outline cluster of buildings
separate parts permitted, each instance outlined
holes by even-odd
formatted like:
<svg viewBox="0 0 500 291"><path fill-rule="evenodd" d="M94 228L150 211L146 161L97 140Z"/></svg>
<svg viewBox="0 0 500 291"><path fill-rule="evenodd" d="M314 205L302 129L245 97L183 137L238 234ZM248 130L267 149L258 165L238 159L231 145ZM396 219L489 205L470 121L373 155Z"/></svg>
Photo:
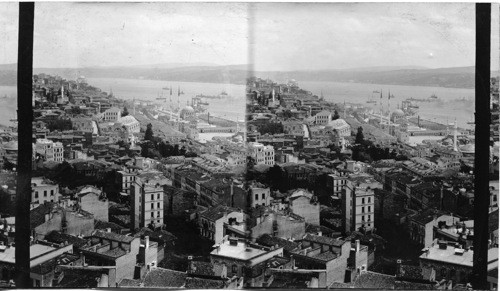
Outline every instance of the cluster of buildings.
<svg viewBox="0 0 500 291"><path fill-rule="evenodd" d="M30 222L30 276L35 287L239 289L259 287L272 288L347 288L440 289L467 288L472 271L474 227L473 215L474 191L472 175L461 168L473 162L473 143L470 137L455 130L439 140L414 146L404 142L412 130L404 111L380 112L377 123L355 117L356 108L334 104L299 87L295 80L280 83L249 77L247 84L247 127L241 131L238 122L200 117L203 111L198 97L185 107L165 104L134 100L131 104L87 84L83 76L73 81L39 73L33 77L33 89L35 118L33 125L33 168ZM7 213L0 213L0 282L9 283L15 276L14 217ZM491 181L488 268L490 286L496 289L498 266L498 181ZM354 156L356 130L361 125L375 146L388 148L406 159L380 159L362 162ZM172 155L160 159L141 156L146 127L151 123L155 137L184 149L194 155ZM15 130L1 132L0 154L4 164L18 161ZM11 178L16 169L3 167L0 203L14 203L15 183ZM385 251L399 243L400 237L408 237L407 249L418 254L404 261ZM179 252L189 243L211 246L198 251L196 256ZM398 229L398 237L386 237L388 227ZM202 135L210 133L222 135L205 141ZM492 161L492 173L498 170L498 160ZM174 267L172 261L180 257L183 263Z"/></svg>
<svg viewBox="0 0 500 291"><path fill-rule="evenodd" d="M268 246L283 247L285 257L291 258L292 263L268 270L268 278L261 287L310 287L436 289L465 288L472 273L473 209L474 191L472 174L462 169L464 165L473 165L474 146L472 137L454 127L438 134L443 138L416 145L409 144L408 140L415 130L404 110L384 111L364 119L360 117L366 114L362 107L332 104L306 90L300 89L295 81L282 84L253 77L247 83L248 113L248 146L254 172L264 174L266 178L256 176L257 182L250 183L256 190L253 204L246 227L251 239ZM352 151L357 130L361 126L373 146L386 147L405 159L381 159L370 162L356 161ZM490 181L490 211L488 271L493 275L498 269L498 223L497 181ZM404 264L399 258L390 257L384 248L403 242L402 237L408 237L407 253L417 253ZM380 237L386 228L401 229L400 237ZM379 269L377 261L392 261L391 266L395 271ZM259 192L270 196L269 202L260 203ZM490 287L496 288L497 276L489 276ZM283 215L291 218L280 219Z"/></svg>

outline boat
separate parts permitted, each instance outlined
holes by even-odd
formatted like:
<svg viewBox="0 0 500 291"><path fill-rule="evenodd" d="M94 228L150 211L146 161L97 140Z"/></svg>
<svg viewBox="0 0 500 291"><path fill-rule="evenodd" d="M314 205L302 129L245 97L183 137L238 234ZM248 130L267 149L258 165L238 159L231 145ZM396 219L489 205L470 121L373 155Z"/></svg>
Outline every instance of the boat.
<svg viewBox="0 0 500 291"><path fill-rule="evenodd" d="M170 88L168 87L164 87L161 89L166 90L170 90Z"/></svg>
<svg viewBox="0 0 500 291"><path fill-rule="evenodd" d="M435 100L439 98L434 94L433 94L428 98L432 100L434 99Z"/></svg>
<svg viewBox="0 0 500 291"><path fill-rule="evenodd" d="M375 104L378 102L375 100L373 100L373 94L376 93L381 93L377 91L373 91L371 96L370 99L371 100L366 101L366 103Z"/></svg>
<svg viewBox="0 0 500 291"><path fill-rule="evenodd" d="M218 95L209 95L199 94L194 97L200 98L211 99L220 99L227 98L230 96L224 91L223 91Z"/></svg>

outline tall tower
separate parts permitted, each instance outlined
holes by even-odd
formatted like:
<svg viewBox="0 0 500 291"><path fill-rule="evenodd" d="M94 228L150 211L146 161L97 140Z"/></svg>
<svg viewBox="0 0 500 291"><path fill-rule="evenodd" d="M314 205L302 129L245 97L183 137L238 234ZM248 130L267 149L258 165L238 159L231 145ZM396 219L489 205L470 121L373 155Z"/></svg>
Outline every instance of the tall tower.
<svg viewBox="0 0 500 291"><path fill-rule="evenodd" d="M454 129L454 137L453 141L454 151L458 151L457 142L457 135L458 133L457 122L455 118Z"/></svg>
<svg viewBox="0 0 500 291"><path fill-rule="evenodd" d="M389 89L388 96L388 130L390 135L390 130L391 116L390 103L391 93L390 95L390 91Z"/></svg>
<svg viewBox="0 0 500 291"><path fill-rule="evenodd" d="M381 88L380 95L380 127L382 127L382 90Z"/></svg>

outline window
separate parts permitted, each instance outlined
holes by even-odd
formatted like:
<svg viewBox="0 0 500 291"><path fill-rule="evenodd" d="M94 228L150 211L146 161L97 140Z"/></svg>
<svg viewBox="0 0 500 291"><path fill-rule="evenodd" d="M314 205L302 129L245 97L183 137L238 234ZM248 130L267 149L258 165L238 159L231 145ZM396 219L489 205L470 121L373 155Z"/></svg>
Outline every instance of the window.
<svg viewBox="0 0 500 291"><path fill-rule="evenodd" d="M258 196L259 198L258 194L255 194L255 200L259 200L259 199Z"/></svg>
<svg viewBox="0 0 500 291"><path fill-rule="evenodd" d="M368 203L371 203L371 197L368 197Z"/></svg>
<svg viewBox="0 0 500 291"><path fill-rule="evenodd" d="M365 216L363 214L362 219L363 222L365 220Z"/></svg>
<svg viewBox="0 0 500 291"><path fill-rule="evenodd" d="M237 265L232 265L232 271L233 273L237 273Z"/></svg>
<svg viewBox="0 0 500 291"><path fill-rule="evenodd" d="M151 200L154 200L154 194L151 194Z"/></svg>
<svg viewBox="0 0 500 291"><path fill-rule="evenodd" d="M51 196L54 196L54 190L51 190L50 193Z"/></svg>
<svg viewBox="0 0 500 291"><path fill-rule="evenodd" d="M265 197L265 193L262 193L262 195L261 199L263 199L264 201Z"/></svg>
<svg viewBox="0 0 500 291"><path fill-rule="evenodd" d="M371 212L371 206L368 206L368 212Z"/></svg>
<svg viewBox="0 0 500 291"><path fill-rule="evenodd" d="M160 193L157 194L157 199L160 199Z"/></svg>
<svg viewBox="0 0 500 291"><path fill-rule="evenodd" d="M151 217L154 218L154 212L151 212Z"/></svg>
<svg viewBox="0 0 500 291"><path fill-rule="evenodd" d="M47 197L47 192L48 191L44 190L44 197Z"/></svg>
<svg viewBox="0 0 500 291"><path fill-rule="evenodd" d="M365 204L365 198L362 198L362 204Z"/></svg>
<svg viewBox="0 0 500 291"><path fill-rule="evenodd" d="M160 217L160 211L157 212L157 217Z"/></svg>
<svg viewBox="0 0 500 291"><path fill-rule="evenodd" d="M154 209L154 203L151 203L151 209Z"/></svg>
<svg viewBox="0 0 500 291"><path fill-rule="evenodd" d="M371 215L368 215L368 221L371 221Z"/></svg>
<svg viewBox="0 0 500 291"><path fill-rule="evenodd" d="M158 201L157 206L158 210L160 207L160 203Z"/></svg>
<svg viewBox="0 0 500 291"><path fill-rule="evenodd" d="M35 198L38 198L38 191L35 191Z"/></svg>
<svg viewBox="0 0 500 291"><path fill-rule="evenodd" d="M362 213L366 212L365 211L365 207L362 207Z"/></svg>

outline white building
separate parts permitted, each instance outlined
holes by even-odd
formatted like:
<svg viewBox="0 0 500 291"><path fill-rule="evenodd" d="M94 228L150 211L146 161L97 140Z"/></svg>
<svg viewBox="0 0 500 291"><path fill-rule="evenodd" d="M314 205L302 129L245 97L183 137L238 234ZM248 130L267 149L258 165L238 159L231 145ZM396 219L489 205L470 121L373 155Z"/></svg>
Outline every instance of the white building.
<svg viewBox="0 0 500 291"><path fill-rule="evenodd" d="M263 164L270 166L274 166L275 162L274 150L273 146L267 145L269 146L266 146L260 143L254 142L253 143L249 143L248 147L249 147L251 157L254 158L255 162L256 165Z"/></svg>
<svg viewBox="0 0 500 291"><path fill-rule="evenodd" d="M350 175L346 185L342 192L342 204L344 227L344 231L348 232L355 231L359 231L360 228L364 228L367 231L371 231L375 227L374 204L375 196L374 189L382 189L382 184L376 181L371 175L366 174Z"/></svg>
<svg viewBox="0 0 500 291"><path fill-rule="evenodd" d="M119 108L113 107L107 110L103 113L105 122L114 122L119 121L117 120L121 118L121 111Z"/></svg>
<svg viewBox="0 0 500 291"><path fill-rule="evenodd" d="M131 215L131 225L132 229L147 227L152 224L156 227L162 226L164 223L164 187L160 185L144 183L140 178L136 178L136 180L130 187Z"/></svg>
<svg viewBox="0 0 500 291"><path fill-rule="evenodd" d="M314 116L315 120L315 124L320 125L324 125L328 124L331 120L332 119L332 115L331 112L324 110L318 113Z"/></svg>
<svg viewBox="0 0 500 291"><path fill-rule="evenodd" d="M341 137L343 137L350 136L351 132L351 128L349 124L343 119L337 119L335 120L329 121L325 127L325 129L334 131Z"/></svg>
<svg viewBox="0 0 500 291"><path fill-rule="evenodd" d="M46 161L64 162L63 150L63 146L62 143L58 142L54 142L50 140L46 139L37 139L35 146L36 153L41 155L44 156Z"/></svg>
<svg viewBox="0 0 500 291"><path fill-rule="evenodd" d="M136 133L140 132L140 124L133 116L129 115L122 117L120 117L116 122L122 126L124 126L128 133ZM112 107L110 110L113 109Z"/></svg>
<svg viewBox="0 0 500 291"><path fill-rule="evenodd" d="M269 206L271 201L270 188L266 187L262 184L258 183L254 183L254 184L250 186L250 206L255 208L256 207L260 205L265 206Z"/></svg>
<svg viewBox="0 0 500 291"><path fill-rule="evenodd" d="M45 203L46 202L58 202L61 196L58 185L41 177L35 177L31 179L32 188L31 203L32 208Z"/></svg>

